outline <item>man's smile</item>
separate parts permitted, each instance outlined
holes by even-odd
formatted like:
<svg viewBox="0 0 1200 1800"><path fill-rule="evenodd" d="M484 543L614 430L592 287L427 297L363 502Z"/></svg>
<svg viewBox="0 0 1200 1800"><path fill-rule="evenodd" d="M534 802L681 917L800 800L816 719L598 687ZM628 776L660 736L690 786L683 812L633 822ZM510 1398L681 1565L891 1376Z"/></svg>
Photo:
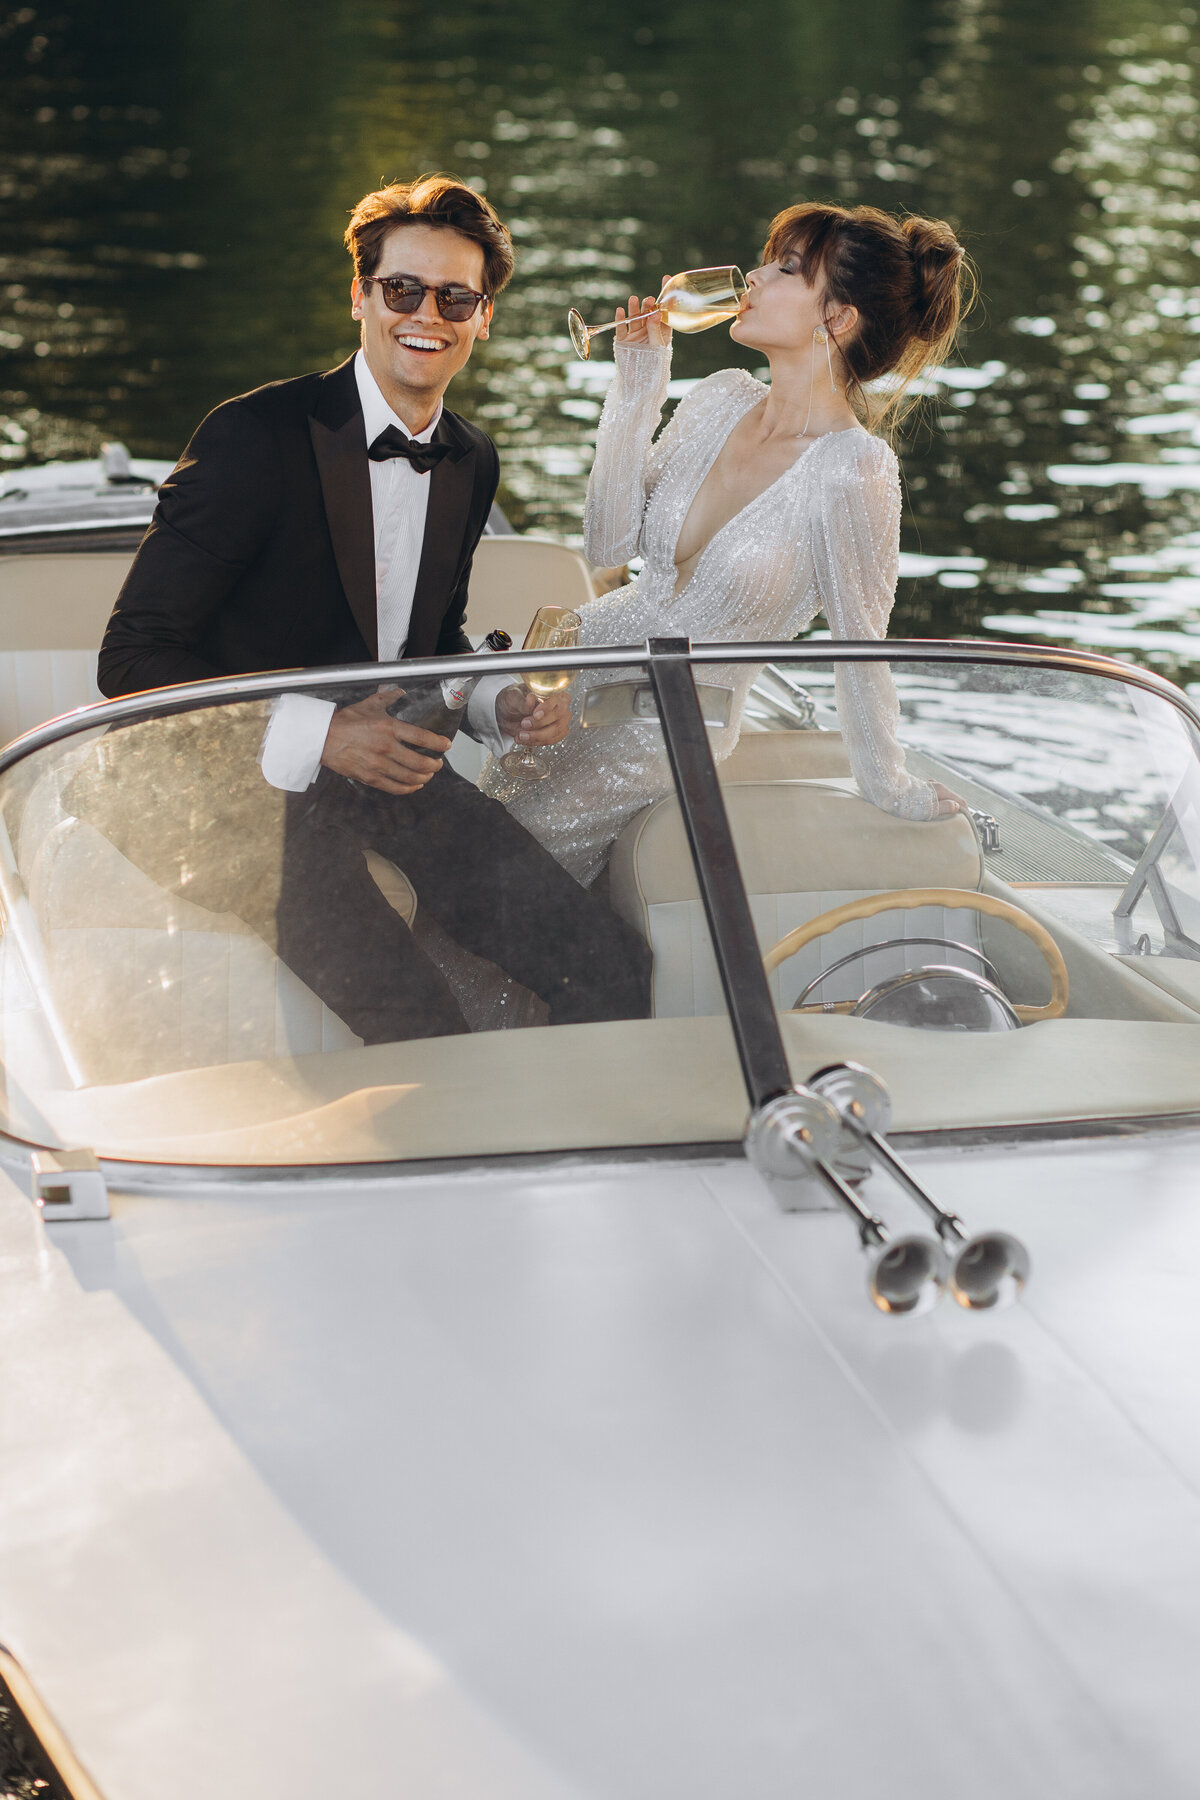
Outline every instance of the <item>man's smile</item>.
<svg viewBox="0 0 1200 1800"><path fill-rule="evenodd" d="M393 333L394 340L400 347L425 353L429 353L441 351L449 347L449 340L408 332L408 333Z"/></svg>

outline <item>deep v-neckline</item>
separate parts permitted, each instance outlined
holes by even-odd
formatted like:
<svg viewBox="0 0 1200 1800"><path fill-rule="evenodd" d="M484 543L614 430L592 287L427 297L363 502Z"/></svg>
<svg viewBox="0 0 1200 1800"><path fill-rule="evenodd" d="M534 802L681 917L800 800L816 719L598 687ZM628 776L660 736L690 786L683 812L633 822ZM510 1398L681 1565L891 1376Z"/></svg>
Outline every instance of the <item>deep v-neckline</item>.
<svg viewBox="0 0 1200 1800"><path fill-rule="evenodd" d="M682 597L698 574L705 559L722 534L744 517L796 471L808 456L827 440L865 429L856 423L839 431L824 433L802 451L785 470L714 531L696 555L691 572L682 586L676 585L672 591L671 605ZM672 549L672 566L676 571L678 583L678 565L675 561L675 554L691 511L708 476L712 471L733 432L754 407L763 403L763 399L757 399L740 413L719 440L711 456L704 465L697 481L687 498ZM750 375L756 386L763 385Z"/></svg>

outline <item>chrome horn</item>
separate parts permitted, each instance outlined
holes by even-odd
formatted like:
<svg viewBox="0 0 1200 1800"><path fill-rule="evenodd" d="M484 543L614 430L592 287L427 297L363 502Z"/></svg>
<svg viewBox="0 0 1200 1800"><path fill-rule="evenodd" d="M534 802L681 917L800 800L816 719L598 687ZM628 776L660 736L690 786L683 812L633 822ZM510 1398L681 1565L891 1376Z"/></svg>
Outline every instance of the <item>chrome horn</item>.
<svg viewBox="0 0 1200 1800"><path fill-rule="evenodd" d="M958 1304L969 1310L986 1310L1010 1305L1018 1299L1030 1273L1030 1258L1024 1245L1009 1233L993 1229L968 1237L959 1217L940 1208L888 1144L885 1137L891 1118L890 1096L881 1080L863 1066L849 1062L824 1067L813 1076L808 1086L834 1107L849 1138L849 1161L856 1174L862 1172L863 1152L880 1164L927 1213L950 1257L949 1291Z"/></svg>
<svg viewBox="0 0 1200 1800"><path fill-rule="evenodd" d="M842 1123L836 1107L827 1099L807 1090L797 1090L768 1102L752 1116L745 1141L749 1158L763 1174L787 1181L809 1178L819 1182L856 1224L861 1246L868 1256L867 1288L873 1303L884 1313L913 1316L929 1310L940 1297L947 1275L947 1257L937 1240L919 1233L891 1238L881 1219L866 1210L850 1187L832 1167L842 1136Z"/></svg>

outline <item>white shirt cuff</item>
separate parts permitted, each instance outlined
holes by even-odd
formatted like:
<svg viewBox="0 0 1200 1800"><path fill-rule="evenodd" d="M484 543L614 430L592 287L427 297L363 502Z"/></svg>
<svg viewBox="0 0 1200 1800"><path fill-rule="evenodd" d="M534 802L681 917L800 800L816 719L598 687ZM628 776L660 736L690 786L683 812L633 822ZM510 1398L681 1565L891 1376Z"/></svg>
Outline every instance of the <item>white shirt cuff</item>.
<svg viewBox="0 0 1200 1800"><path fill-rule="evenodd" d="M482 676L476 683L469 698L467 709L467 719L481 742L493 755L498 757L514 747L514 738L503 734L497 722L495 708L500 694L505 688L522 685L516 677L507 675Z"/></svg>
<svg viewBox="0 0 1200 1800"><path fill-rule="evenodd" d="M335 703L300 694L285 694L274 701L259 757L264 778L274 788L302 793L316 779Z"/></svg>

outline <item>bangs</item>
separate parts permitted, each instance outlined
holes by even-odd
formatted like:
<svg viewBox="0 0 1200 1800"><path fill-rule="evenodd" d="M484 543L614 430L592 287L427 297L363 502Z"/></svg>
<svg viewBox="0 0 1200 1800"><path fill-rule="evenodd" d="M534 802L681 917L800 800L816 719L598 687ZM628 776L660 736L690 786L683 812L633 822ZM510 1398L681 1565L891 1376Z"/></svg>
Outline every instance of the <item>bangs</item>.
<svg viewBox="0 0 1200 1800"><path fill-rule="evenodd" d="M763 253L763 262L773 262L788 254L798 256L801 276L811 286L816 285L840 228L849 216L844 210L810 201L787 208L773 219Z"/></svg>

